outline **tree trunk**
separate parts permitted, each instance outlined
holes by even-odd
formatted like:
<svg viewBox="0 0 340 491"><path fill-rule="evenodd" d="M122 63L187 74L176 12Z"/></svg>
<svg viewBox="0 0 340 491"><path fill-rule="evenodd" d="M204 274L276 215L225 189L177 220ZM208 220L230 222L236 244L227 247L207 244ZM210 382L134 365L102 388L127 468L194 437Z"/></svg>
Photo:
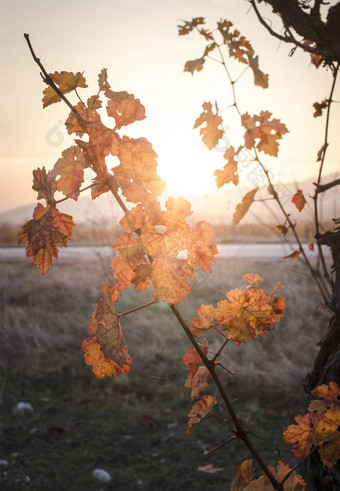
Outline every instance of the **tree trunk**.
<svg viewBox="0 0 340 491"><path fill-rule="evenodd" d="M327 232L317 237L319 242L331 248L333 260L332 268L335 278L331 306L333 315L329 323L328 329L324 337L320 342L320 350L314 362L312 371L308 374L304 380L304 389L309 395L312 390L319 385L324 384L328 384L333 381L340 383L340 227L334 232ZM338 491L340 488L340 462L335 466L329 468L323 465L317 452L314 452L305 462L303 471L306 482L308 491Z"/></svg>

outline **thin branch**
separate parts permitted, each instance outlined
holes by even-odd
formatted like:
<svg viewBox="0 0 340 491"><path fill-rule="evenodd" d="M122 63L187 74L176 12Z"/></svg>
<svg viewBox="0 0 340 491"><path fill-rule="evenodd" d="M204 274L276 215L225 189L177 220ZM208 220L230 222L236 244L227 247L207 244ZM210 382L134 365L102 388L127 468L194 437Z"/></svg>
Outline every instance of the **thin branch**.
<svg viewBox="0 0 340 491"><path fill-rule="evenodd" d="M316 190L314 191L318 194L319 194L328 190L338 185L340 185L340 179L337 179L329 183L321 185L322 184L317 185L319 184L314 183L316 186Z"/></svg>
<svg viewBox="0 0 340 491"><path fill-rule="evenodd" d="M318 197L321 180L322 173L325 160L326 153L328 146L328 138L329 128L330 114L332 99L336 84L338 71L339 71L339 62L333 76L333 80L328 101L326 117L325 131L323 149L319 170L319 172L315 192L313 197L314 203L314 217L315 235L319 235L320 231L319 211L318 206ZM322 266L324 274L324 277L330 286L333 289L333 281L329 274L325 261L324 255L322 249L321 244L317 244L319 256Z"/></svg>
<svg viewBox="0 0 340 491"><path fill-rule="evenodd" d="M39 58L35 54L29 38L29 34L25 33L24 36L26 40L31 53L34 60L38 65L42 72L41 76L42 76L44 82L48 85L52 87L52 88L65 103L70 109L80 120L84 121L83 119L75 108L68 100L60 90L59 88L53 81L42 64Z"/></svg>
<svg viewBox="0 0 340 491"><path fill-rule="evenodd" d="M158 302L155 300L153 300L148 303L130 310L122 313L119 313L118 316L121 317L137 311L141 310L150 306Z"/></svg>
<svg viewBox="0 0 340 491"><path fill-rule="evenodd" d="M226 445L232 441L236 440L238 438L235 436L233 436L229 438L229 439L218 445L214 448L204 453L204 456L208 456L212 454L212 453Z"/></svg>
<svg viewBox="0 0 340 491"><path fill-rule="evenodd" d="M101 183L95 182L97 183L91 183L93 184L89 185L86 187L79 190L79 193L81 193L100 184ZM58 204L67 200L71 198L76 193L71 193L64 198L55 201L55 204Z"/></svg>

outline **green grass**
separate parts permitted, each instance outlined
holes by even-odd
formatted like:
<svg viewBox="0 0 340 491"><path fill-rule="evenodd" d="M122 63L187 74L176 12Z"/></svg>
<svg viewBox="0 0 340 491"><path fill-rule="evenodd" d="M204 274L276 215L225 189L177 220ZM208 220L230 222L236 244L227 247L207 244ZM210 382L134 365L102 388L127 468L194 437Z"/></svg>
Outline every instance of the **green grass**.
<svg viewBox="0 0 340 491"><path fill-rule="evenodd" d="M122 327L133 362L130 374L116 379L97 380L83 361L81 343L87 332L88 318L99 298L101 282L112 278L108 261L99 258L95 260L59 260L43 278L29 261L11 260L1 263L1 406L2 410L1 455L9 464L2 477L2 489L15 490L157 490L161 489L224 490L234 477L237 467L250 454L236 441L205 458L203 452L214 447L229 437L230 433L223 421L208 415L188 438L186 432L187 414L192 404L189 391L184 386L186 370L182 363L183 353L189 346L187 339L167 305L160 303L122 318ZM199 274L194 290L178 308L188 323L201 303L215 303L225 297L225 292L242 284L241 275L247 272L258 272L265 278L264 289L271 291L277 280L286 285L287 314L266 336L241 346L229 345L223 358L224 364L235 372L235 377L223 372L223 382L247 428L282 445L282 431L292 420L293 416L304 410L305 396L302 389L302 379L311 368L317 349L316 344L328 323L326 312L316 313L320 300L310 278L294 270L301 269L297 261L284 262L245 260L217 260L213 275ZM122 312L147 302L152 294L148 291L140 293L131 288L123 292L117 309ZM274 447L259 439L254 441L268 463L277 463L277 455ZM94 481L92 471L99 466L112 474L112 483L104 485ZM35 412L22 416L14 415L13 410L19 401L31 402ZM211 474L197 469L207 463L224 470ZM292 455L288 447L283 446L282 455L292 462ZM218 347L213 335L209 332L210 347ZM216 407L217 413L224 417L222 404Z"/></svg>

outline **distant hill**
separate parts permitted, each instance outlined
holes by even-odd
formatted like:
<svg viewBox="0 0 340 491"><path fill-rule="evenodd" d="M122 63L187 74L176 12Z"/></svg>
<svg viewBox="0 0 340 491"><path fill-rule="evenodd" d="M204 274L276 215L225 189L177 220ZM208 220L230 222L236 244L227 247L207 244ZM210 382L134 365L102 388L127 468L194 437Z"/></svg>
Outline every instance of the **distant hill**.
<svg viewBox="0 0 340 491"><path fill-rule="evenodd" d="M204 220L217 225L231 223L236 204L240 202L244 194L252 188L238 188L231 185L228 189L222 189L213 194L203 195L185 196L191 201L193 213L191 221ZM88 197L80 197L78 201L68 200L57 206L60 210L72 216L77 224L89 222L93 226L111 223L117 224L123 214L117 202L110 195L103 195L93 201ZM296 190L296 183L280 184L278 188L279 195L283 200L287 211L301 221L311 221L313 214L313 202L310 197L313 193L314 187L312 178L299 184L299 188L303 190L307 200L307 204L301 215L290 201ZM261 223L278 224L282 223L282 215L277 205L272 201L265 201L261 203L254 203L241 223ZM340 213L339 189L335 187L320 195L320 201L322 208L322 218L327 219L339 217ZM0 213L0 225L6 224L13 226L21 225L31 218L35 204L32 204ZM256 199L266 198L270 197L265 186L259 190ZM333 181L334 175L324 177L323 182ZM162 196L161 202L165 202L167 198Z"/></svg>

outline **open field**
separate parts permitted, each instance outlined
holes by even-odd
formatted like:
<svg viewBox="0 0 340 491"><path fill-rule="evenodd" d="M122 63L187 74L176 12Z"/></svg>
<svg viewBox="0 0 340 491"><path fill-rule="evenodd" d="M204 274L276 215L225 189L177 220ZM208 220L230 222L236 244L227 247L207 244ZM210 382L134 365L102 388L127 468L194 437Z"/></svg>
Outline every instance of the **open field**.
<svg viewBox="0 0 340 491"><path fill-rule="evenodd" d="M84 363L80 346L87 332L88 318L99 298L101 282L113 278L107 261L99 257L94 260L59 259L44 278L28 260L9 260L1 263L1 373L0 390L2 415L1 442L1 459L8 461L8 466L0 468L4 490L154 490L190 489L194 491L227 489L241 461L250 455L237 441L206 457L202 453L216 446L230 436L222 421L208 415L188 438L186 432L187 414L192 405L189 390L183 387L187 372L182 363L183 353L190 345L166 304L160 303L121 319L133 364L130 374L116 379L97 380ZM282 429L292 422L293 416L304 411L305 397L302 388L302 380L310 368L317 350L316 345L328 323L328 314L318 309L320 300L314 286L298 261L260 261L252 260L232 261L217 259L213 275L199 274L194 286L195 290L179 308L188 323L201 303L215 303L224 298L226 291L241 285L241 275L247 272L258 272L265 278L264 289L271 291L277 280L286 285L287 312L279 325L275 325L269 335L243 346L228 345L223 361L236 375L225 374L224 383L239 412L249 429L282 445ZM123 294L117 310L125 311L148 301L151 292L138 292L127 289ZM277 461L276 450L265 441L253 438L269 464ZM95 467L109 471L113 480L108 484L100 484L91 476ZM19 416L13 410L19 402L30 402L35 410ZM211 463L218 470L213 474L198 468ZM283 446L282 456L292 462L292 453ZM209 335L210 347L214 346L213 335ZM216 412L223 416L223 409L217 407Z"/></svg>

